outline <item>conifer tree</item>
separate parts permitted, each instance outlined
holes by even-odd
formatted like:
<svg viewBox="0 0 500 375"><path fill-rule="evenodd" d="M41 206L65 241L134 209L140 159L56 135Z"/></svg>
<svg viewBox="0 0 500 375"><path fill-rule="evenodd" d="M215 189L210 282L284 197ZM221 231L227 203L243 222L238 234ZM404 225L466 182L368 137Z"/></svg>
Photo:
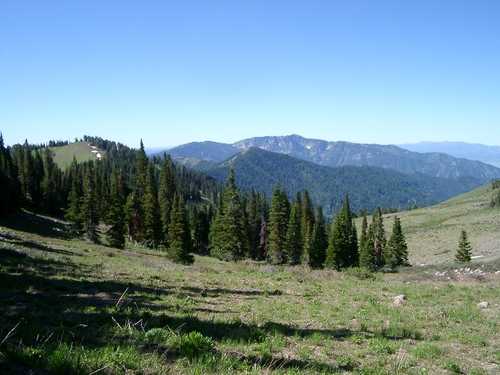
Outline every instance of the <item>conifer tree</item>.
<svg viewBox="0 0 500 375"><path fill-rule="evenodd" d="M80 210L81 206L81 193L79 187L79 181L77 178L73 178L71 186L71 190L68 196L68 206L66 210L65 217L71 223L73 232L77 233L81 230L82 226L82 218Z"/></svg>
<svg viewBox="0 0 500 375"><path fill-rule="evenodd" d="M160 215L154 170L153 164L149 164L148 173L146 177L145 192L142 205L144 231L144 241L146 245L153 248L157 248L159 246L161 239L161 228Z"/></svg>
<svg viewBox="0 0 500 375"><path fill-rule="evenodd" d="M81 217L83 230L88 240L94 242L98 242L97 226L98 224L97 203L96 198L95 185L92 165L89 165L89 167L84 174L83 191L83 195L81 203Z"/></svg>
<svg viewBox="0 0 500 375"><path fill-rule="evenodd" d="M296 265L300 263L302 255L302 244L300 222L301 219L300 214L299 202L295 202L292 206L290 213L287 230L285 246L285 251L288 255L288 260L291 265Z"/></svg>
<svg viewBox="0 0 500 375"><path fill-rule="evenodd" d="M409 265L408 256L408 249L405 237L401 226L401 222L399 218L395 217L394 219L393 230L390 238L387 245L387 249L385 253L385 263L392 268L399 266L405 266Z"/></svg>
<svg viewBox="0 0 500 375"><path fill-rule="evenodd" d="M352 267L358 265L359 259L359 255L356 229L354 224L348 196L346 197L342 208L332 224L326 260L326 266L332 268L339 270L346 267Z"/></svg>
<svg viewBox="0 0 500 375"><path fill-rule="evenodd" d="M326 259L326 253L328 245L328 238L326 233L326 229L325 222L322 209L318 206L313 230L313 237L309 259L309 266L312 268L319 268L323 267Z"/></svg>
<svg viewBox="0 0 500 375"><path fill-rule="evenodd" d="M301 196L301 225L303 249L302 252L303 257L302 262L307 264L309 261L309 255L311 247L312 241L312 237L314 225L314 217L313 206L309 194L306 189Z"/></svg>
<svg viewBox="0 0 500 375"><path fill-rule="evenodd" d="M148 162L143 143L141 139L140 148L136 153L135 160L135 177L133 194L127 199L127 212L129 220L129 236L137 242L142 243L145 241L144 214L144 203L146 191L146 186L148 175Z"/></svg>
<svg viewBox="0 0 500 375"><path fill-rule="evenodd" d="M468 263L471 261L472 257L472 247L468 239L467 231L463 230L462 231L460 237L458 248L456 255L456 260L463 263Z"/></svg>
<svg viewBox="0 0 500 375"><path fill-rule="evenodd" d="M182 198L179 194L176 194L174 198L168 230L169 235L168 244L168 251L172 259L176 262L184 264L192 264L194 260L193 256L190 254L191 250L191 240L188 226L186 218L186 212L184 202Z"/></svg>
<svg viewBox="0 0 500 375"><path fill-rule="evenodd" d="M289 203L286 194L278 188L276 188L273 194L269 222L269 259L272 264L282 264L286 262L288 255L285 248L288 222L289 216Z"/></svg>
<svg viewBox="0 0 500 375"><path fill-rule="evenodd" d="M163 236L163 241L168 240L168 230L171 210L176 189L175 174L175 168L170 156L164 155L163 161L160 174L159 189L158 196Z"/></svg>
<svg viewBox="0 0 500 375"><path fill-rule="evenodd" d="M242 259L247 252L248 246L248 238L246 234L246 229L243 225L243 209L241 203L239 191L236 186L234 171L231 170L223 192L221 204L214 221L211 230L211 238L210 251L212 255L222 260L231 261L236 261Z"/></svg>
<svg viewBox="0 0 500 375"><path fill-rule="evenodd" d="M375 260L376 268L381 268L385 265L384 256L384 252L387 244L382 211L379 207L373 216L374 243L374 248Z"/></svg>
<svg viewBox="0 0 500 375"><path fill-rule="evenodd" d="M266 258L268 254L268 228L266 219L263 216L261 219L261 224L259 236L259 248L257 260L262 260Z"/></svg>
<svg viewBox="0 0 500 375"><path fill-rule="evenodd" d="M116 248L123 249L125 245L125 226L123 181L121 175L115 170L113 170L111 180L111 188L109 209L107 217L107 223L110 227L107 232L107 237L109 245Z"/></svg>
<svg viewBox="0 0 500 375"><path fill-rule="evenodd" d="M374 226L371 224L366 232L366 226L364 232L366 233L363 240L360 243L360 259L359 263L360 267L364 268L370 271L375 271L377 268L374 250ZM362 236L363 239L363 233Z"/></svg>

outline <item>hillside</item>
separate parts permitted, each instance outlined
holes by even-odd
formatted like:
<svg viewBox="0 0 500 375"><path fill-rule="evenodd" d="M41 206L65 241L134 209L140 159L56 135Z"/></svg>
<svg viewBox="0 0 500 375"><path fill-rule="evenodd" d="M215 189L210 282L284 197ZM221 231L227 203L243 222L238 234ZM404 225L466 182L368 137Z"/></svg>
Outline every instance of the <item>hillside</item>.
<svg viewBox="0 0 500 375"><path fill-rule="evenodd" d="M105 156L105 152L97 147L93 146L86 142L76 142L68 145L56 147L52 147L51 149L53 152L54 160L59 167L63 169L67 168L75 157L78 162L83 162L91 160L97 160Z"/></svg>
<svg viewBox="0 0 500 375"><path fill-rule="evenodd" d="M349 193L353 209L357 211L363 209L372 210L378 206L404 209L415 204L421 206L439 202L469 190L476 186L477 181L466 179L454 180L435 178L419 175L406 175L393 171L380 168L368 167L344 167L334 168L326 167L280 154L266 151L256 148L252 148L224 162L215 168L207 170L208 174L222 181L225 179L230 168L235 168L238 185L247 190L254 189L264 192L270 197L275 186L279 185L287 189L288 193L293 196L299 191L307 189L316 203L322 205L327 213L337 210L340 205L345 194Z"/></svg>
<svg viewBox="0 0 500 375"><path fill-rule="evenodd" d="M494 146L478 144L474 144L461 142L419 142L421 143L409 144L403 144L399 146L410 151L423 153L434 152L445 153L456 157L479 161L499 167L500 167L500 146Z"/></svg>
<svg viewBox="0 0 500 375"><path fill-rule="evenodd" d="M428 153L424 154L412 152L392 145L360 144L345 142L330 142L304 138L296 135L280 137L261 137L244 140L234 145L241 149L247 149L251 147L257 147L269 151L281 153L326 166L335 167L350 165L351 166L371 166L395 170L407 174L421 174L443 178L451 178L472 177L483 183L488 182L495 178L500 177L500 169L480 162L457 158L445 154L435 153Z"/></svg>
<svg viewBox="0 0 500 375"><path fill-rule="evenodd" d="M211 258L197 256L194 265L188 267L172 263L160 252L137 248L118 250L66 237L65 223L43 217L24 214L0 222L0 324L0 372L7 374L92 374L151 374L314 374L337 373L374 374L497 374L500 368L498 327L500 323L498 299L499 264L488 264L480 277L471 276L450 280L437 277L426 268L416 267L394 274L380 274L369 277L348 272L312 271L303 267L275 267L256 262L224 263ZM408 301L403 306L393 307L393 297L404 293ZM477 305L483 301L491 302L489 308L481 311ZM450 270L433 267L432 272ZM471 267L478 270L479 264L473 263Z"/></svg>
<svg viewBox="0 0 500 375"><path fill-rule="evenodd" d="M425 263L423 264L448 262L452 261L456 250L460 231L465 229L468 233L474 250L474 255L485 261L500 258L500 209L490 207L492 192L489 185L451 199L435 206L396 214L401 218L406 233L409 246L412 250L412 260L415 264ZM388 223L392 222L392 215L387 215ZM390 223L385 226L390 228Z"/></svg>

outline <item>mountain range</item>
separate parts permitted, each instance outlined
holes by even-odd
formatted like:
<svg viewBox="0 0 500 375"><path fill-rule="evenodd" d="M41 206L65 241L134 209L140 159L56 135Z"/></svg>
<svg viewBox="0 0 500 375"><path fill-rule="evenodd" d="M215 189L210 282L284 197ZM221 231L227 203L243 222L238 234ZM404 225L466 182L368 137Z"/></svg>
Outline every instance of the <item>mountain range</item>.
<svg viewBox="0 0 500 375"><path fill-rule="evenodd" d="M500 167L500 146L493 146L478 144L459 142L419 142L421 143L409 144L403 144L399 146L410 151L423 153L434 152L445 153L456 157L479 161L499 167Z"/></svg>
<svg viewBox="0 0 500 375"><path fill-rule="evenodd" d="M355 209L371 209L377 206L396 208L404 208L414 205L424 206L444 200L452 196L469 190L500 177L500 169L486 163L456 157L442 153L422 153L410 151L394 145L360 144L345 142L331 142L314 139L309 139L297 135L250 138L231 144L212 142L197 142L187 144L168 150L169 154L179 163L204 172L220 180L224 180L229 168L235 168L238 184L244 189L255 189L270 194L275 185L280 185L291 194L304 189L308 189L316 203L323 205L327 211L335 211L345 193L349 193Z"/></svg>

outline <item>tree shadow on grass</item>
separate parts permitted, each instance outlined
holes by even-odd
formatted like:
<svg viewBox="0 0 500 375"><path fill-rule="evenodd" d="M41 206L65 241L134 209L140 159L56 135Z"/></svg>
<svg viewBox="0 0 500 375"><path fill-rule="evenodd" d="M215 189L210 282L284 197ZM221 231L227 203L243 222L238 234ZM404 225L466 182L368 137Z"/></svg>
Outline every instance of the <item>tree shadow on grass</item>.
<svg viewBox="0 0 500 375"><path fill-rule="evenodd" d="M221 319L203 320L188 313L184 314L172 307L157 302L163 296L174 293L182 296L183 288L164 289L150 288L139 284L107 280L95 280L94 269L72 263L34 257L7 249L0 249L0 295L2 302L0 306L0 337L5 337L8 332L18 324L15 333L6 345L38 345L42 342L49 343L67 343L71 345L81 345L87 348L100 348L124 344L137 345L130 337L117 335L117 328L140 324L144 331L154 328L163 328L185 333L196 331L216 341L232 341L240 343L259 343L274 334L295 337L318 335L337 340L342 340L359 333L344 329L307 329L270 321L260 325L246 323L239 320L230 321ZM310 361L244 356L242 360L267 368L278 368L317 369L328 372L339 371L338 367ZM242 294L242 290L217 289L217 293ZM186 293L200 293L196 288L184 287ZM253 295L258 291L248 291ZM146 346L139 346L146 350Z"/></svg>
<svg viewBox="0 0 500 375"><path fill-rule="evenodd" d="M28 248L31 249L63 255L70 256L81 256L81 255L68 250L62 249L58 249L36 241L28 240L23 239L18 236L8 233L0 233L0 243L3 242L7 244L10 244Z"/></svg>
<svg viewBox="0 0 500 375"><path fill-rule="evenodd" d="M0 218L0 225L14 230L32 233L42 236L57 238L68 238L68 225L61 221L24 211L19 213Z"/></svg>

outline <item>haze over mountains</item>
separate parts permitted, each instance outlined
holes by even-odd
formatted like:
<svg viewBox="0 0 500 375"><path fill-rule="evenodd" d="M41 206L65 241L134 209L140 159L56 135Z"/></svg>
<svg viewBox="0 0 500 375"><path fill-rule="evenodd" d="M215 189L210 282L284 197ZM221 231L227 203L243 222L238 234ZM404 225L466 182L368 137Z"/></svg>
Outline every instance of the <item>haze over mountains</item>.
<svg viewBox="0 0 500 375"><path fill-rule="evenodd" d="M399 146L410 151L425 153L434 152L445 153L456 157L479 161L500 167L500 146L493 146L460 142L419 142L421 143L409 144L403 144Z"/></svg>
<svg viewBox="0 0 500 375"><path fill-rule="evenodd" d="M291 195L303 189L309 189L314 200L331 212L337 209L345 193L350 192L354 209L371 209L379 205L395 208L403 209L413 205L427 205L441 201L460 193L465 192L500 177L500 169L486 163L456 157L442 153L422 153L410 151L393 145L361 144L345 142L331 142L314 139L309 139L296 135L285 136L249 138L232 144L212 142L196 142L182 145L167 151L179 163L204 172L222 181L231 167L235 169L238 183L245 189L255 189L270 194L274 186L282 185Z"/></svg>

